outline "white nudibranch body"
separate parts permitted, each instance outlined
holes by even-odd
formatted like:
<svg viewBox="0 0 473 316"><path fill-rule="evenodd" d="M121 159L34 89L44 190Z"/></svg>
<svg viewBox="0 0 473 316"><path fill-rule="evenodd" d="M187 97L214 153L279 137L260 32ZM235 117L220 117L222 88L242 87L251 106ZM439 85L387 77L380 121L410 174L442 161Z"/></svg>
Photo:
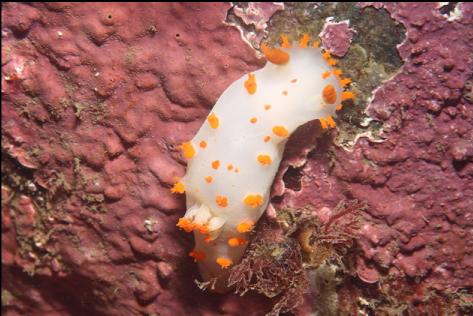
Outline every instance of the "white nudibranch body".
<svg viewBox="0 0 473 316"><path fill-rule="evenodd" d="M319 119L323 128L335 127L332 117L341 107L342 100L353 98L353 94L342 89L351 81L340 77L341 71L332 67L337 63L328 53L318 48L318 42L308 46L308 36L304 35L297 45L291 45L284 36L281 48L270 48L263 44L262 50L269 62L261 69L246 75L232 83L222 94L204 123L193 139L181 146L183 155L188 161L187 174L171 188L174 193L186 193L187 212L176 225L187 232L194 231L195 249L189 254L198 262L202 279L207 280L219 277L230 266L240 261L248 242L249 234L269 203L270 189L279 166L288 137L300 126L309 121Z"/></svg>

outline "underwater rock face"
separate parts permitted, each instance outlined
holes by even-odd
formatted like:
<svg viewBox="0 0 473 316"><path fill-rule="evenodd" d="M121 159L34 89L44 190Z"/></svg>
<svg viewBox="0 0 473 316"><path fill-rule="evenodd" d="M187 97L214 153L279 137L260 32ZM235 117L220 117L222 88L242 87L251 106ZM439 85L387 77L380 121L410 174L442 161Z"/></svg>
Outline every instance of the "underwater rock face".
<svg viewBox="0 0 473 316"><path fill-rule="evenodd" d="M240 315L260 315L271 310L271 302L260 295L217 295L200 291L192 281L199 275L188 253L192 248L191 238L174 226L185 210L185 199L168 192L176 177L184 175L185 165L177 146L193 137L221 93L231 82L248 72L262 67L265 62L242 38L238 29L226 23L231 4L131 4L5 3L2 7L2 311L6 315L140 315ZM304 24L316 37L327 22L316 15L335 16L335 24L348 18L354 31L347 54L339 62L361 93L358 102L340 115L338 130L317 138L321 131L316 124L304 126L289 145L272 192L272 213L285 206L296 207L311 205L321 217L344 199L357 199L368 204L356 242L352 271L358 280L339 284L338 296L332 294L340 311L407 310L419 313L471 311L473 301L462 290L473 286L472 228L473 192L473 105L471 99L473 59L473 4L463 3L442 7L432 4L366 4L358 5L285 5L284 10L270 8L261 15L265 23L251 20L252 25L266 26L270 38ZM405 40L398 48L399 56L395 56L399 30L377 23L378 30L363 21L363 14L390 20L405 27ZM347 42L347 30L328 39L327 46ZM313 307L309 297L295 314L306 315ZM392 51L379 44L369 48L379 37ZM365 125L364 107L373 120ZM338 145L354 144L349 152ZM246 10L236 10L242 17Z"/></svg>

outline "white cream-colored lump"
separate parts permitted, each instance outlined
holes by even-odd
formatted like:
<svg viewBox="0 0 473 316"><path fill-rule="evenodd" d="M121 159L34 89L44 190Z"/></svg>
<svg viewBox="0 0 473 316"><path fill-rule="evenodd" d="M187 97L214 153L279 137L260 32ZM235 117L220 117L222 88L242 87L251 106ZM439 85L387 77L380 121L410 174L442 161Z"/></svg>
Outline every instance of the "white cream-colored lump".
<svg viewBox="0 0 473 316"><path fill-rule="evenodd" d="M186 193L187 211L176 225L187 232L194 232L196 248L189 254L198 262L202 279L209 280L221 276L225 270L241 260L248 242L249 234L269 203L270 189L281 160L288 137L301 125L312 120L319 119L323 128L335 127L332 115L340 109L342 100L353 98L353 93L342 90L351 80L341 78L341 71L332 67L337 63L328 53L319 48L318 41L309 44L309 37L305 34L297 44L291 44L283 35L281 47L271 48L263 44L262 51L269 61L264 68L244 76L231 84L223 93L200 129L192 140L181 145L182 154L188 161L187 174L171 188L174 193Z"/></svg>

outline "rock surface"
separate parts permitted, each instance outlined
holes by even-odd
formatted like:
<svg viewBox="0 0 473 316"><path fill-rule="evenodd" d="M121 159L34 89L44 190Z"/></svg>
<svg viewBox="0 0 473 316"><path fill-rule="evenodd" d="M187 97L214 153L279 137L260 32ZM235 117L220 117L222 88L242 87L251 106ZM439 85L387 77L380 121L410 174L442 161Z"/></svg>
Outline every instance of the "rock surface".
<svg viewBox="0 0 473 316"><path fill-rule="evenodd" d="M338 292L329 298L343 314L359 311L408 311L418 314L472 312L473 262L473 106L471 96L473 76L473 4L467 3L439 6L435 4L292 4L245 8L222 4L5 3L2 7L2 309L4 315L242 315L261 315L272 309L270 300L250 292L242 297L233 294L219 295L199 290L192 281L198 277L195 265L187 255L192 248L192 239L174 226L184 212L185 200L168 192L174 180L186 171L177 146L193 137L222 91L235 79L265 63L241 35L242 27L229 22L229 13L258 28L258 40L266 31L271 42L283 31L293 37L306 31L315 37L325 28L326 18L333 15L332 27L348 19L350 29L330 33L323 45L340 48L340 66L354 81L352 88L360 97L338 117L338 129L322 135L317 123L302 127L290 142L273 189L269 216L283 208L311 206L322 220L341 200L357 199L368 204L347 268L350 276L337 286ZM304 305L293 313L303 315L319 305L308 297ZM252 15L257 7L261 15Z"/></svg>

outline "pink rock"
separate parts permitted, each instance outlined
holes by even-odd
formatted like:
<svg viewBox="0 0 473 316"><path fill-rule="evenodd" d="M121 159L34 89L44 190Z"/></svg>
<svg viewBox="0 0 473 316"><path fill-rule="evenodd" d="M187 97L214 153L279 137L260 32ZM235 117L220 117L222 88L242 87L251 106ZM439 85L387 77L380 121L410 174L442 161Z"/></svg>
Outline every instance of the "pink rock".
<svg viewBox="0 0 473 316"><path fill-rule="evenodd" d="M319 35L322 41L322 45L325 49L329 50L332 54L338 57L342 57L346 54L351 43L353 37L354 31L349 25L349 21L336 22L326 21L322 31Z"/></svg>
<svg viewBox="0 0 473 316"><path fill-rule="evenodd" d="M284 3L266 2L249 2L244 5L236 4L233 7L233 13L242 20L244 25L240 25L236 23L229 23L239 29L242 34L254 47L258 47L262 39L267 33L266 29L267 27L267 23L270 19L277 11L284 10ZM253 32L247 32L245 29L249 27L253 27L255 31Z"/></svg>
<svg viewBox="0 0 473 316"><path fill-rule="evenodd" d="M260 315L270 310L270 301L251 293L240 298L231 294L219 296L198 290L192 282L198 275L188 253L192 248L191 238L174 226L185 210L184 198L168 192L175 178L183 174L185 164L177 146L193 137L218 97L232 81L264 64L234 26L226 25L230 4L166 3L139 4L5 3L2 7L2 145L6 155L17 161L23 178L36 182L39 196L28 196L17 187L6 188L4 194L16 193L11 205L2 205L2 287L16 298L4 306L5 314L46 315L101 314L215 315L219 313ZM383 283L403 293L392 295L396 302L414 308L428 302L430 290L449 291L473 286L471 251L472 168L470 150L473 110L465 95L465 83L471 78L473 42L471 29L473 6L467 2L455 5L462 14L452 22L438 12L437 4L395 3L366 4L385 11L407 30L406 39L397 49L404 63L397 74L374 91L367 111L382 127L380 143L361 137L350 152L333 144L337 130L321 135L319 124L307 124L291 139L273 187L272 220L281 207L312 206L323 221L342 199L357 199L369 205L362 215L363 225L357 233L356 272L362 281L375 284L383 274ZM278 4L253 4L233 6L235 15L258 31L245 37L256 45L266 32L269 18L282 7ZM355 34L346 22L327 23L321 35L324 46L337 56L344 56ZM97 205L86 199L102 193L106 199ZM368 294L355 284L348 288L358 295ZM414 292L401 290L412 285L411 278L419 281ZM41 275L29 277L23 270ZM415 309L416 314L433 314ZM341 135L348 130L340 124Z"/></svg>
<svg viewBox="0 0 473 316"><path fill-rule="evenodd" d="M369 268L364 261L365 260L359 259L357 262L357 274L360 279L365 282L370 284L378 282L379 278L379 274L377 270L372 268Z"/></svg>

